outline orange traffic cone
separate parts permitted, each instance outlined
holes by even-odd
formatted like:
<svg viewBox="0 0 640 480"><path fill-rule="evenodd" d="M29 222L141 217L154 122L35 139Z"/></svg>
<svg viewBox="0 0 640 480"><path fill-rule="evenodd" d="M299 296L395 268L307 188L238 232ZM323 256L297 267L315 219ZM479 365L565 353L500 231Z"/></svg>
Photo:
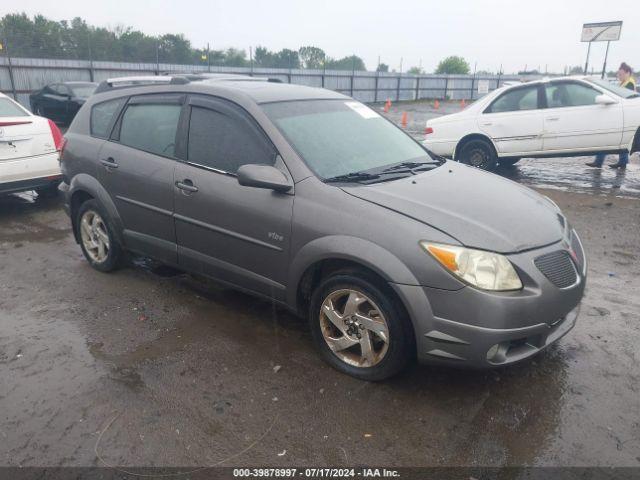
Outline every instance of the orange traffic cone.
<svg viewBox="0 0 640 480"><path fill-rule="evenodd" d="M440 103L438 99L437 98L434 102L434 106L433 104L435 110L438 110L440 107Z"/></svg>
<svg viewBox="0 0 640 480"><path fill-rule="evenodd" d="M461 110L462 108L463 110L466 106L466 104L465 99L462 99L460 103Z"/></svg>
<svg viewBox="0 0 640 480"><path fill-rule="evenodd" d="M403 128L406 128L407 126L407 112L403 112L402 115L401 120L401 124Z"/></svg>

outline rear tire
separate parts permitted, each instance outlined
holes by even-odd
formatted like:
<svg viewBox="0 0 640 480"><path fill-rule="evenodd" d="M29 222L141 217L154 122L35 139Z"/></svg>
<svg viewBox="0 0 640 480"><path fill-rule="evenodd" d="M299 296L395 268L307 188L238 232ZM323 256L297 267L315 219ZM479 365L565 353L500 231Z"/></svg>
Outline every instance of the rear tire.
<svg viewBox="0 0 640 480"><path fill-rule="evenodd" d="M460 149L460 155L455 159L462 163L484 170L491 171L495 169L497 165L497 156L492 146L488 141L480 139L474 139L466 142Z"/></svg>
<svg viewBox="0 0 640 480"><path fill-rule="evenodd" d="M334 368L353 377L368 381L379 381L394 376L404 369L415 352L415 345L412 326L403 308L398 305L396 300L383 290L376 281L364 273L356 270L346 270L334 274L323 280L315 290L311 300L309 315L310 327L314 342L322 358Z"/></svg>
<svg viewBox="0 0 640 480"><path fill-rule="evenodd" d="M83 203L78 209L75 222L76 233L83 253L90 265L95 269L102 272L109 272L119 268L123 255L123 251L114 234L114 230L105 211L94 198Z"/></svg>
<svg viewBox="0 0 640 480"><path fill-rule="evenodd" d="M58 188L59 184L55 182L55 184L48 185L43 187L36 188L35 190L39 197L46 198L53 198L57 196L58 194Z"/></svg>

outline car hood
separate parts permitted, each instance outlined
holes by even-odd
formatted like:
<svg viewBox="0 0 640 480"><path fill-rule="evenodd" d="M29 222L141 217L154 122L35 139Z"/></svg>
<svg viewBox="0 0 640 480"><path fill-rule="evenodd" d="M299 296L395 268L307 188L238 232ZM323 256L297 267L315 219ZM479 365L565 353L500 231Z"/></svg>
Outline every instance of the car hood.
<svg viewBox="0 0 640 480"><path fill-rule="evenodd" d="M429 172L399 180L365 186L342 187L346 193L407 216L441 231L456 239L464 246L503 253L511 253L551 244L561 240L564 233L564 219L555 205L546 197L499 176L450 161Z"/></svg>

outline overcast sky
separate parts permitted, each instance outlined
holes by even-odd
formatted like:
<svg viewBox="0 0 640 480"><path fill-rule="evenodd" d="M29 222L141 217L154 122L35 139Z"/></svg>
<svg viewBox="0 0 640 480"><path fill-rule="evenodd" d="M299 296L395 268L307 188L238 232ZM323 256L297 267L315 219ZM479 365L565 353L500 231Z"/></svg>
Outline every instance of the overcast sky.
<svg viewBox="0 0 640 480"><path fill-rule="evenodd" d="M184 33L197 48L210 42L212 48L262 46L275 50L311 45L323 48L329 56L340 57L354 53L362 57L369 69L375 69L378 56L393 69L398 69L403 57L403 70L421 63L427 72L433 71L440 59L451 54L463 55L473 67L476 61L478 70L497 71L502 63L505 72L536 68L560 71L567 65L584 65L587 46L579 42L582 23L588 22L624 20L621 41L612 44L609 56L608 70L613 69L623 60L640 69L640 15L636 1L570 0L503 1L499 0L383 0L269 0L149 0L145 1L125 0L90 1L86 0L25 0L18 2L3 0L0 15L18 10L31 14L39 13L59 21L79 16L96 26L131 26L150 34ZM601 69L606 43L596 43L592 47L591 63L597 70ZM15 10L7 9L12 4L21 6Z"/></svg>

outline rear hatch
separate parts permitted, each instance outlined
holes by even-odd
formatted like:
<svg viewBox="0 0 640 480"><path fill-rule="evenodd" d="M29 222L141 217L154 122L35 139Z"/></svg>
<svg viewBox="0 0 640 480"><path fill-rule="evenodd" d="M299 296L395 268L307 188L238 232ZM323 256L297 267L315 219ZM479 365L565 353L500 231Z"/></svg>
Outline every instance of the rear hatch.
<svg viewBox="0 0 640 480"><path fill-rule="evenodd" d="M23 159L54 152L56 150L50 126L47 119L41 117L31 116L0 116L0 161L15 160Z"/></svg>

